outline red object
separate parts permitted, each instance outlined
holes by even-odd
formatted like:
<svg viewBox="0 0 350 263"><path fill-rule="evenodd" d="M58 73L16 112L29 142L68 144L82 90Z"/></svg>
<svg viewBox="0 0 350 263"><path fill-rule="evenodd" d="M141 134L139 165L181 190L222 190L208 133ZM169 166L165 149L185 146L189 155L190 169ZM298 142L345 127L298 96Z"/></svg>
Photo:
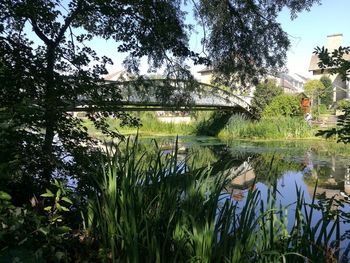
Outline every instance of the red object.
<svg viewBox="0 0 350 263"><path fill-rule="evenodd" d="M311 103L311 102L310 98L302 98L301 102L301 106L303 110L304 114L309 113L310 113Z"/></svg>

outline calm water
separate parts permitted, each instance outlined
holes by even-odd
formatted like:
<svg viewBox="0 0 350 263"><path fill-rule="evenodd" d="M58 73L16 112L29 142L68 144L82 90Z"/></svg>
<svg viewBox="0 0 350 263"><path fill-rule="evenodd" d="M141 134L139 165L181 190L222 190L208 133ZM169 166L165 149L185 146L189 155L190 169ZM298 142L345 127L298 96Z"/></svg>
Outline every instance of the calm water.
<svg viewBox="0 0 350 263"><path fill-rule="evenodd" d="M348 202L350 195L350 150L341 149L337 145L318 142L250 142L242 141L226 144L216 139L205 137L179 137L180 143L179 147L182 158L186 157L190 159L187 163L192 163L191 158L195 158L197 168L212 163L214 171L218 173L223 171L232 177L225 193L225 198L243 205L248 191L252 188L260 190L262 200L266 200L268 190L273 184L277 184L278 193L276 199L283 207L288 207L288 217L294 218L295 207L293 203L297 200L297 189L301 190L304 194L306 202L311 203L316 181L318 181L318 187L316 191L317 201L326 198L330 198L334 196L337 201L344 205L343 211L349 213L350 209ZM165 138L158 139L165 152L173 145L174 139ZM350 228L350 223L341 223L341 234L345 237ZM313 219L315 224L321 216L320 212L316 212ZM350 239L346 239L341 243L342 248L347 247ZM289 229L293 222L290 219Z"/></svg>

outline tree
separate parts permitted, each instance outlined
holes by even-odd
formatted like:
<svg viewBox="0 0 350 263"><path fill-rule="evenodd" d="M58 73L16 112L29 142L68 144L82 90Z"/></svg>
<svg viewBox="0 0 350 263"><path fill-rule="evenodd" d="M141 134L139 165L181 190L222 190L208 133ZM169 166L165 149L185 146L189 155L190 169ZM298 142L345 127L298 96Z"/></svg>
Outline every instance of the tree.
<svg viewBox="0 0 350 263"><path fill-rule="evenodd" d="M348 55L350 52L350 46L346 47L340 47L336 49L330 53L327 48L321 47L319 47L315 48L314 54L318 55L320 61L318 65L322 70L326 70L330 72L330 74L340 74L344 80L349 78L348 76L350 68L350 61L345 58L345 55Z"/></svg>
<svg viewBox="0 0 350 263"><path fill-rule="evenodd" d="M309 96L312 100L311 99L312 114L315 115L319 116L319 108L320 104L321 96L325 91L325 87L321 81L319 80L308 80L304 85L304 90L305 94Z"/></svg>
<svg viewBox="0 0 350 263"><path fill-rule="evenodd" d="M317 99L318 94L324 93L323 92L326 86L324 86L322 81L313 79L315 80L308 80L304 85L304 90L305 94L314 99Z"/></svg>
<svg viewBox="0 0 350 263"><path fill-rule="evenodd" d="M319 67L324 70L326 69L332 74L340 74L344 80L349 80L348 76L350 69L350 61L345 59L345 55L348 55L350 52L350 46L346 47L340 47L336 49L331 53L326 48L322 47L317 47L314 52L314 53L318 55L320 60ZM337 127L331 129L325 130L321 130L316 134L319 136L324 136L328 138L336 136L338 141L339 142L350 143L350 107L344 109L344 114L338 117Z"/></svg>
<svg viewBox="0 0 350 263"><path fill-rule="evenodd" d="M262 113L264 110L276 96L280 95L283 93L283 89L279 86L276 85L276 81L271 79L257 85L255 90L254 92L254 96L252 100L251 106L253 110L255 115L259 118L261 117Z"/></svg>
<svg viewBox="0 0 350 263"><path fill-rule="evenodd" d="M323 104L327 106L327 107L333 103L333 87L331 79L328 76L324 75L320 78L320 80L323 84L324 88L325 87L323 91L320 95L321 100L321 104Z"/></svg>
<svg viewBox="0 0 350 263"><path fill-rule="evenodd" d="M202 0L195 4L196 8L196 14L203 26L208 29L205 32L203 41L208 52L214 71L213 82L232 87L236 87L245 86L251 83L257 85L260 77L283 66L286 58L285 50L290 46L287 33L283 31L280 24L277 20L278 13L285 7L290 8L292 18L296 17L297 12L310 8L314 3L318 3L321 1L307 0L276 0L272 1L232 0L225 1L217 0Z"/></svg>
<svg viewBox="0 0 350 263"><path fill-rule="evenodd" d="M301 116L302 114L302 110L300 104L300 100L298 96L290 95L286 94L282 94L277 96L273 98L271 102L264 110L262 115L265 117L271 117L282 116L286 117Z"/></svg>
<svg viewBox="0 0 350 263"><path fill-rule="evenodd" d="M101 74L107 74L106 65L112 61L105 57L98 57L95 51L89 45L89 41L96 37L115 40L119 45L118 51L130 54L124 62L129 71L137 73L140 59L147 56L151 69L158 68L165 64L168 74L174 76L172 69L182 65L182 61L190 59L197 63L212 64L218 77L222 77L224 83L238 78L243 84L252 79L256 79L267 71L281 66L285 59L286 50L289 45L288 37L276 20L278 12L284 7L290 8L292 17L301 10L308 9L320 0L278 0L267 2L244 1L240 0L222 1L209 1L205 0L193 2L196 17L205 29L203 45L208 52L208 57L190 50L188 40L193 26L186 24L183 1L115 1L73 0L69 1L53 0L5 0L0 2L0 81L3 86L0 92L1 115L2 121L1 148L2 162L10 172L9 163L21 171L22 176L33 174L42 181L47 183L51 180L53 173L70 175L83 174L87 171L86 165L93 166L93 162L87 161L94 153L93 147L97 142L89 137L80 120L67 113L77 98L83 98L85 104L91 107L98 106L98 111L91 109L88 116L100 130L113 137L118 137L119 133L109 130L106 121L106 116L113 114L125 123L137 124L137 121L117 107L110 108L104 101L109 100L118 106L121 99L120 90L104 84ZM27 35L28 29L33 32ZM187 75L188 70L183 70Z"/></svg>

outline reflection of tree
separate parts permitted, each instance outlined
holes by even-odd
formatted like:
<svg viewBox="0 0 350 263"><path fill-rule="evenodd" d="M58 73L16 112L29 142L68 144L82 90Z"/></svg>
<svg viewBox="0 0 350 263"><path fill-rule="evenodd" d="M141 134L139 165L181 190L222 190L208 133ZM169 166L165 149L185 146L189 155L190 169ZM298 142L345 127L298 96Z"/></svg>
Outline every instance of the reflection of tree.
<svg viewBox="0 0 350 263"><path fill-rule="evenodd" d="M349 178L350 169L336 164L335 156L331 156L331 166L326 165L313 162L312 158L312 151L308 150L306 154L306 160L304 172L304 182L306 185L310 194L313 195L314 189L317 182L317 186L316 193L319 199L335 198L336 200L343 199L341 200L347 199L350 192L348 188Z"/></svg>
<svg viewBox="0 0 350 263"><path fill-rule="evenodd" d="M219 158L217 154L209 147L205 147L197 145L192 145L190 149L189 150L189 156L187 161L187 165L192 169L198 169L212 164L217 162Z"/></svg>
<svg viewBox="0 0 350 263"><path fill-rule="evenodd" d="M256 176L258 181L264 183L268 185L272 184L286 172L289 171L299 171L302 169L302 165L294 162L286 161L281 154L273 153L264 153L256 157L253 164Z"/></svg>

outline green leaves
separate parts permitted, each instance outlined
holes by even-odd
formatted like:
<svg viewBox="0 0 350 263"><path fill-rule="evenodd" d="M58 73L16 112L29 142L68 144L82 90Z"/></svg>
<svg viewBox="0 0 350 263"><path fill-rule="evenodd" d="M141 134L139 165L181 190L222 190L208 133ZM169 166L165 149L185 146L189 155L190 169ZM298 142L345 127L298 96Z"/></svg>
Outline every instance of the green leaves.
<svg viewBox="0 0 350 263"><path fill-rule="evenodd" d="M64 217L63 216L63 212L69 212L70 210L68 206L69 205L73 205L73 203L69 197L67 197L68 192L66 190L62 182L59 181L55 179L53 185L56 189L57 189L55 193L48 189L45 190L47 191L39 196L43 197L49 201L49 205L45 206L44 209L48 214L48 220L50 225L60 226L63 222ZM62 231L63 227L60 231Z"/></svg>
<svg viewBox="0 0 350 263"><path fill-rule="evenodd" d="M40 196L45 197L54 197L54 194L48 189L46 189L46 193L40 195Z"/></svg>
<svg viewBox="0 0 350 263"><path fill-rule="evenodd" d="M254 92L254 96L252 100L252 104L251 106L253 110L255 115L259 118L260 118L262 113L266 107L270 104L274 97L275 97L282 94L283 93L283 89L279 86L277 84L275 80L267 80L266 82L258 84Z"/></svg>
<svg viewBox="0 0 350 263"><path fill-rule="evenodd" d="M339 142L345 143L346 144L350 143L350 107L346 107L344 110L344 114L340 116L338 116L337 127L325 130L319 130L316 136L322 136L326 138L330 138L334 137Z"/></svg>
<svg viewBox="0 0 350 263"><path fill-rule="evenodd" d="M52 206L48 206L43 209L46 211L50 211L52 208Z"/></svg>
<svg viewBox="0 0 350 263"><path fill-rule="evenodd" d="M70 199L66 197L62 197L61 200L66 202L70 204L74 204L73 203Z"/></svg>
<svg viewBox="0 0 350 263"><path fill-rule="evenodd" d="M346 47L340 47L330 52L327 48L321 47L316 47L313 53L318 56L320 60L318 64L318 65L322 70L326 70L327 69L330 73L335 74L340 74L343 80L346 80L348 77L348 72L350 68L349 56L350 52L350 46Z"/></svg>
<svg viewBox="0 0 350 263"><path fill-rule="evenodd" d="M270 103L264 110L262 114L265 117L276 117L280 116L289 117L298 116L302 116L302 111L300 103L300 98L297 96L284 94L274 97Z"/></svg>
<svg viewBox="0 0 350 263"><path fill-rule="evenodd" d="M3 200L10 201L12 198L9 194L3 191L0 191L0 200Z"/></svg>

